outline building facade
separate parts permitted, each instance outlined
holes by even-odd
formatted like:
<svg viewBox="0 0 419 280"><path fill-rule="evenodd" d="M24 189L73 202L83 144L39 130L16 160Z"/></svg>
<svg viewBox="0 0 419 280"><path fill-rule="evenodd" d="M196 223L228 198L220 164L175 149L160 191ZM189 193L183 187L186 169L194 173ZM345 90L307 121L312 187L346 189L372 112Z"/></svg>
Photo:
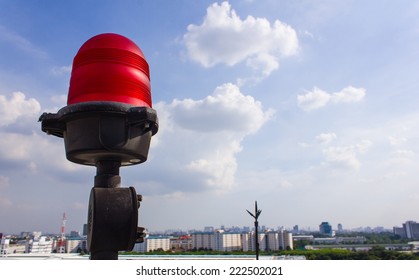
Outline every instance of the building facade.
<svg viewBox="0 0 419 280"><path fill-rule="evenodd" d="M215 246L215 232L194 232L196 233L192 233L192 248L198 250L212 250Z"/></svg>
<svg viewBox="0 0 419 280"><path fill-rule="evenodd" d="M87 239L86 237L82 238L81 237L77 238L72 238L70 237L65 240L66 253L74 253L87 252Z"/></svg>
<svg viewBox="0 0 419 280"><path fill-rule="evenodd" d="M51 253L53 249L53 240L50 238L45 236L41 236L36 238L28 240L26 243L26 247L25 252L28 253Z"/></svg>
<svg viewBox="0 0 419 280"><path fill-rule="evenodd" d="M293 249L293 236L291 232L281 230L279 231L271 232L267 232L266 235L266 250L274 251L281 250L286 250Z"/></svg>
<svg viewBox="0 0 419 280"><path fill-rule="evenodd" d="M133 251L138 252L149 252L159 250L165 251L169 251L171 249L170 244L171 236L162 236L158 235L160 236L148 236L145 238L143 243L136 243L133 249Z"/></svg>
<svg viewBox="0 0 419 280"><path fill-rule="evenodd" d="M247 252L256 250L255 239L255 232L245 232L241 233L235 232L226 232L222 230L217 230L213 232L198 232L192 233L192 248L198 250L206 249L209 250L229 252L234 251L242 251ZM259 251L267 251L269 250L274 251L289 249L293 249L293 238L291 232L280 230L282 231L274 231L262 232L258 234Z"/></svg>
<svg viewBox="0 0 419 280"><path fill-rule="evenodd" d="M246 233L242 233L242 250L245 251L256 251L255 236L255 232L250 232ZM259 251L266 251L267 249L267 234L263 232L258 234Z"/></svg>
<svg viewBox="0 0 419 280"><path fill-rule="evenodd" d="M393 233L394 235L398 235L402 238L405 238L415 240L419 240L419 223L418 223L414 221L405 221L407 222L403 223L402 227L393 227Z"/></svg>
<svg viewBox="0 0 419 280"><path fill-rule="evenodd" d="M322 235L323 234L331 236L334 236L334 231L333 233L332 226L328 223L330 222L322 222L319 226L319 231Z"/></svg>
<svg viewBox="0 0 419 280"><path fill-rule="evenodd" d="M405 229L403 228L405 227L393 227L393 234L396 235L400 236L402 238L407 238Z"/></svg>
<svg viewBox="0 0 419 280"><path fill-rule="evenodd" d="M223 230L219 230L215 232L214 237L214 243L213 250L218 251L230 252L233 251L238 251L242 249L241 237L241 233L228 232L224 232Z"/></svg>
<svg viewBox="0 0 419 280"><path fill-rule="evenodd" d="M192 248L192 237L188 235L185 235L183 236L171 238L170 243L170 247L172 250L179 251L190 251Z"/></svg>
<svg viewBox="0 0 419 280"><path fill-rule="evenodd" d="M411 239L418 239L419 241L419 223L418 223L414 221L408 221L402 225L405 231L406 238Z"/></svg>

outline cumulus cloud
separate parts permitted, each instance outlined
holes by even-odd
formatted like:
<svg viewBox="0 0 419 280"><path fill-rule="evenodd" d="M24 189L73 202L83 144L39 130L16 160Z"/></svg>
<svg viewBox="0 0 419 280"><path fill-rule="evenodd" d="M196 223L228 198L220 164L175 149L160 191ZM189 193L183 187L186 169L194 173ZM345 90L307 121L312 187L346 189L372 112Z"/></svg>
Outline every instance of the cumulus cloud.
<svg viewBox="0 0 419 280"><path fill-rule="evenodd" d="M332 142L337 137L335 133L321 133L321 134L315 137L316 142L323 144L328 144Z"/></svg>
<svg viewBox="0 0 419 280"><path fill-rule="evenodd" d="M355 145L347 146L334 146L323 150L323 153L327 162L331 164L336 167L353 169L354 170L359 170L361 164L357 156L364 153L372 146L372 142L368 140L365 140L360 143Z"/></svg>
<svg viewBox="0 0 419 280"><path fill-rule="evenodd" d="M316 87L311 91L308 91L306 94L297 96L298 106L307 111L315 110L324 106L330 101L331 95L326 92Z"/></svg>
<svg viewBox="0 0 419 280"><path fill-rule="evenodd" d="M187 52L190 59L199 63L205 67L211 67L218 64L223 64L232 66L244 61L250 67L259 71L265 75L268 75L279 67L279 58L294 55L298 52L299 45L296 31L290 26L278 20L271 24L266 18L256 18L252 16L248 16L242 20L236 13L228 2L224 2L220 4L215 3L207 8L207 13L201 25L190 24L187 28L187 32L183 37Z"/></svg>
<svg viewBox="0 0 419 280"><path fill-rule="evenodd" d="M23 117L32 117L38 115L41 107L38 101L32 98L27 99L24 93L20 92L14 92L9 100L5 95L0 95L0 127L9 125L15 122L18 118Z"/></svg>
<svg viewBox="0 0 419 280"><path fill-rule="evenodd" d="M255 133L270 119L274 112L270 110L264 110L261 103L250 96L243 94L237 86L232 84L225 84L216 88L212 94L200 100L187 99L181 100L174 100L171 104L161 103L156 104L155 108L159 112L160 130L152 141L156 141L151 152L153 158L159 159L159 169L163 171L167 180L175 182L174 189L167 190L158 180L146 182L150 189L155 189L161 194L166 192L181 191L198 191L205 189L220 191L230 188L234 185L237 166L236 156L243 148L241 144L244 137Z"/></svg>
<svg viewBox="0 0 419 280"><path fill-rule="evenodd" d="M3 168L11 168L11 166L22 168L26 168L30 171L37 172L40 166L46 169L52 169L66 171L71 171L79 168L75 165L68 162L65 158L65 153L61 139L54 139L51 137L47 137L43 134L37 121L41 113L41 107L39 102L33 98L27 98L25 94L21 92L14 92L9 98L0 94L0 162Z"/></svg>
<svg viewBox="0 0 419 280"><path fill-rule="evenodd" d="M272 115L273 111L264 112L262 109L262 104L251 96L242 94L238 86L229 83L219 86L214 90L213 94L201 100L194 100L190 99L180 100L174 100L171 105L171 109L173 113L172 117L177 124L183 128L203 132L225 131L232 132L240 132L246 134L250 134L257 131L266 120Z"/></svg>
<svg viewBox="0 0 419 280"><path fill-rule="evenodd" d="M316 87L314 87L312 91L307 91L305 94L297 96L297 102L299 107L306 111L310 111L315 110L330 104L349 103L353 103L361 101L365 97L366 91L364 88L357 88L350 86L342 89L341 91L330 94Z"/></svg>
<svg viewBox="0 0 419 280"><path fill-rule="evenodd" d="M209 153L203 157L195 160L193 160L186 165L187 170L206 177L204 181L205 185L216 188L230 187L233 186L234 182L235 173L237 168L237 163L235 155L242 150L240 143L236 141L232 141L223 147L221 146L217 147L216 153L212 155Z"/></svg>
<svg viewBox="0 0 419 280"><path fill-rule="evenodd" d="M36 172L40 169L49 172L52 170L66 172L70 172L76 170L80 170L82 167L66 160L65 155L65 151L63 146L62 139L55 139L40 132L40 127L38 131L26 134L4 131L0 131L0 163L8 167L13 166L23 168L27 168L29 171Z"/></svg>
<svg viewBox="0 0 419 280"><path fill-rule="evenodd" d="M361 88L357 88L350 86L345 88L338 92L332 94L331 99L332 103L352 103L361 101L364 98L365 94L365 89Z"/></svg>

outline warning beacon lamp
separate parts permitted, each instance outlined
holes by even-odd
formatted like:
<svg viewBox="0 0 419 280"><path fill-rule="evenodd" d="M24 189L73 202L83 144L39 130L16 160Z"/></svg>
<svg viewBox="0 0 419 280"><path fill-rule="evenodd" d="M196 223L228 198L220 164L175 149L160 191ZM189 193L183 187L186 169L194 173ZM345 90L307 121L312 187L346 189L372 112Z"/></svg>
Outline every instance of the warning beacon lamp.
<svg viewBox="0 0 419 280"><path fill-rule="evenodd" d="M138 210L142 195L137 195L134 187L124 188L120 187L121 181L119 174L120 167L144 163L147 159L151 138L158 130L158 120L156 112L152 107L150 84L149 66L140 48L128 38L117 34L107 33L95 36L85 42L74 57L67 102L67 106L63 107L56 113L43 113L40 117L42 131L64 139L67 160L72 162L96 167L96 174L93 187L90 193L88 217L88 248L91 254L90 259L118 259L118 251L132 250L136 242L141 242L144 236L143 228L138 227Z"/></svg>

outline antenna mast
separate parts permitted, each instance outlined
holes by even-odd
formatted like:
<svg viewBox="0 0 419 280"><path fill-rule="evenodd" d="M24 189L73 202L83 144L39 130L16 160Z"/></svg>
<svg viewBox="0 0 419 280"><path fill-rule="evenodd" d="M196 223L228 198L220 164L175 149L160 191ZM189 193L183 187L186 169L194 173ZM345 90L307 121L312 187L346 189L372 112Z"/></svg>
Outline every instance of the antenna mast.
<svg viewBox="0 0 419 280"><path fill-rule="evenodd" d="M66 217L66 213L65 212L63 213L61 229L61 234L59 238L58 243L57 253L65 253L65 227L67 219Z"/></svg>

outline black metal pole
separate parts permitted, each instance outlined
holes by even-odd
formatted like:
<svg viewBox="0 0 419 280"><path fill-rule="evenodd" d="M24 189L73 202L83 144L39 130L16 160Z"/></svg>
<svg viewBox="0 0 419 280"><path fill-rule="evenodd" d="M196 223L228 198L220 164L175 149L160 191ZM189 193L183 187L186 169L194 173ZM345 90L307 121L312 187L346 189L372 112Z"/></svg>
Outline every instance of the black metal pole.
<svg viewBox="0 0 419 280"><path fill-rule="evenodd" d="M255 224L255 244L256 256L256 260L259 260L259 247L258 230L258 222L256 219Z"/></svg>
<svg viewBox="0 0 419 280"><path fill-rule="evenodd" d="M255 244L256 256L256 260L260 259L259 258L259 246L258 229L258 218L260 215L262 211L263 210L258 209L257 205L257 201L255 201L255 214L252 213L248 210L246 210L249 214L250 215L255 219L254 226L255 224Z"/></svg>

